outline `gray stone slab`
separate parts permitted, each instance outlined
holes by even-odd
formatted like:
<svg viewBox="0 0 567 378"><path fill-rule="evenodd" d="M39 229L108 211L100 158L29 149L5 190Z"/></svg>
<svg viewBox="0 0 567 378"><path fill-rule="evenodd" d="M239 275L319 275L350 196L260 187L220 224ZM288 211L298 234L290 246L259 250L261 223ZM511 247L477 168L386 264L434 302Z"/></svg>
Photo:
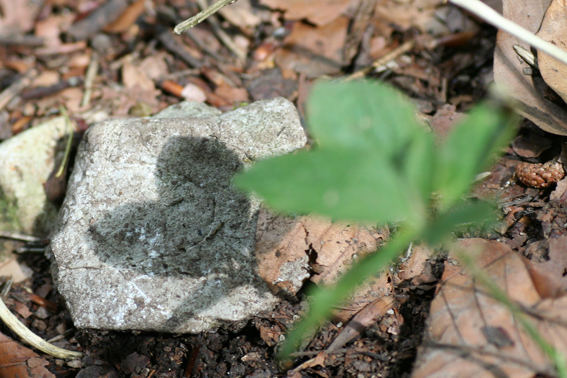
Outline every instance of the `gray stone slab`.
<svg viewBox="0 0 567 378"><path fill-rule="evenodd" d="M290 152L305 145L306 138L293 105L282 97L252 104L218 116L205 109L201 116L190 109L191 118L183 117L185 106L178 106L179 111L153 118L106 121L91 127L81 143L56 231L52 237L53 271L58 289L65 298L76 326L82 328L126 330L131 329L197 333L227 323L238 323L261 311L270 309L278 300L255 273L254 240L258 202L234 190L230 182L233 174L255 160Z"/></svg>

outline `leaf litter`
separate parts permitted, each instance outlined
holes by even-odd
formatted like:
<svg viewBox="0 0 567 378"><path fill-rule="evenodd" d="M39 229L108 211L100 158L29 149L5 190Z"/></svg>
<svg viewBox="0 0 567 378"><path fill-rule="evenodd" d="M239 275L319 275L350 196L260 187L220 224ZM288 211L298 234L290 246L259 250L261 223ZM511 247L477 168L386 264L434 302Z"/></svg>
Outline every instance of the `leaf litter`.
<svg viewBox="0 0 567 378"><path fill-rule="evenodd" d="M486 84L491 81L494 32L456 8L429 0L404 1L322 0L316 2L265 0L258 2L243 0L223 9L217 18L230 39L249 55L245 62L238 60L207 21L190 34L178 37L169 34L170 25L198 11L196 3L159 0L150 5L142 1L75 2L59 0L37 7L38 2L1 2L0 31L10 30L10 36L0 32L0 87L2 93L31 69L39 71L39 80L20 89L51 88L28 100L16 90L1 106L6 119L0 126L5 139L40 122L62 104L86 126L98 117L152 114L185 96L228 110L243 102L280 95L296 101L301 113L313 80L324 75L348 75L393 52L392 58L367 71L369 76L389 81L411 95L436 134L442 135L486 92ZM206 376L284 375L275 362L275 348L302 309L304 293L309 286L332 281L353 260L386 241L390 232L307 217L272 221L271 228L259 229L257 255L263 255L266 279L286 293L288 299L274 311L251 320L244 332L222 330L206 335L182 336L121 334L74 330L62 306L45 305L62 303L51 286L46 261L40 256L28 255L23 259L34 271L33 278L16 285L7 303L33 329L49 338L60 337L90 353L92 358L71 366L51 358L25 356L28 366L46 367L55 374L137 374L144 376L166 374ZM445 357L433 360L434 369L483 368L469 358L444 359L455 350L472 355L482 350L480 357L505 372L549 372L549 366L513 321L496 303L482 294L467 275L456 275L473 286L454 294L453 300L436 304L456 267L422 246L413 246L411 253L393 269L382 273L342 308L336 309L335 319L316 333L290 373L299 376L387 375L396 376L411 373L419 344L429 349L435 343ZM543 165L558 156L558 138L545 132L540 140L531 136L532 126L524 125L522 132L526 139L515 144L477 187L477 196L498 196L506 218L500 234L500 242L477 241L499 251L509 246L498 265L507 272L508 289L539 300L527 304L532 314L546 315L543 334L553 340L562 333L560 324L565 295L564 226L567 222L564 206L567 178L541 189L526 187L513 172L522 163ZM541 75L513 52L514 39L498 32L493 78L506 85L525 104L521 112L545 131L566 136L562 76L551 76L559 66L553 61L538 55ZM563 19L557 17L562 1L511 2L503 0L504 14L557 44L562 44ZM421 341L427 315L429 326L465 299L470 306L457 308L460 319L476 319L481 326L471 330L468 323L454 328L467 337ZM87 108L79 106L86 84L61 88L73 76L84 77L93 59L101 65L92 82L91 100ZM277 282L277 271L301 262L296 283ZM522 345L529 367L501 358ZM36 295L34 301L22 293L24 286ZM413 43L409 50L396 50L407 42ZM455 331L446 321L446 337ZM426 37L427 43L416 43L417 37ZM280 235L269 241L268 231ZM443 265L446 273L437 287ZM8 249L29 248L21 243ZM414 376L425 370L418 364ZM437 291L430 313L429 301Z"/></svg>

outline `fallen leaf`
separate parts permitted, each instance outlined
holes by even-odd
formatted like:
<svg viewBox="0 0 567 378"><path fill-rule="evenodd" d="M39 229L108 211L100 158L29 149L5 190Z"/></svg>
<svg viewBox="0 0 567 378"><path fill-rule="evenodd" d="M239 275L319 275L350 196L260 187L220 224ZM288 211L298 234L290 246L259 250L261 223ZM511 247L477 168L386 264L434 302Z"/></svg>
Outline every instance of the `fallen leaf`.
<svg viewBox="0 0 567 378"><path fill-rule="evenodd" d="M33 27L36 17L42 6L42 1L24 1L0 0L0 34L5 35L10 35L24 33L30 31Z"/></svg>
<svg viewBox="0 0 567 378"><path fill-rule="evenodd" d="M225 99L229 102L236 105L243 103L248 101L248 91L244 88L235 88L228 85L221 85L216 88L214 92L216 95L221 97Z"/></svg>
<svg viewBox="0 0 567 378"><path fill-rule="evenodd" d="M300 73L304 73L307 77L318 77L325 74L331 74L340 72L344 63L343 58L343 49L346 39L349 20L347 17L339 17L332 22L320 27L313 26L300 22L295 23L291 32L284 41L284 46L276 51L275 58L275 62L283 70L292 70Z"/></svg>
<svg viewBox="0 0 567 378"><path fill-rule="evenodd" d="M335 282L339 275L344 272L356 257L375 250L382 235L360 226L348 225L340 223L334 223L326 219L312 216L305 216L297 218L276 215L266 210L261 210L258 219L255 250L258 266L258 274L275 290L281 290L290 295L295 295L303 285L304 281L309 279L318 284L329 284Z"/></svg>
<svg viewBox="0 0 567 378"><path fill-rule="evenodd" d="M239 0L239 1L226 7L221 8L219 12L222 16L232 24L240 27L244 29L249 28L251 29L254 28L260 24L262 20L255 12L259 12L258 10L253 8L251 4L250 0Z"/></svg>
<svg viewBox="0 0 567 378"><path fill-rule="evenodd" d="M436 281L430 268L428 267L429 261L433 255L434 251L424 245L416 245L411 247L410 252L410 256L399 263L397 271L398 271L397 278L401 281L410 281L415 286L426 283L430 283Z"/></svg>
<svg viewBox="0 0 567 378"><path fill-rule="evenodd" d="M252 98L257 101L271 98L281 96L289 99L297 89L297 85L296 80L288 79L284 78L279 68L272 68L274 69L269 69L258 72L257 77L250 79L247 83L247 87Z"/></svg>
<svg viewBox="0 0 567 378"><path fill-rule="evenodd" d="M469 376L494 376L527 377L539 374L553 374L552 366L536 343L525 331L505 306L486 294L486 288L477 286L477 281L455 263L452 252L445 266L441 287L432 303L427 326L426 342L420 349L413 378L436 376L462 376L464 371ZM557 348L559 353L565 355L567 351L567 346L564 341L567 337L567 329L563 325L567 320L567 298L542 300L520 256L503 243L481 239L466 239L458 242L454 247L468 254L474 254L476 263L494 284L506 292L509 298L538 315L529 319L550 344Z"/></svg>
<svg viewBox="0 0 567 378"><path fill-rule="evenodd" d="M535 287L542 298L555 298L565 294L567 291L567 236L562 236L558 238L553 238L549 240L549 245L548 260L543 262L539 262L534 259L525 262L527 268Z"/></svg>
<svg viewBox="0 0 567 378"><path fill-rule="evenodd" d="M156 80L168 74L168 67L166 61L166 54L162 53L156 53L158 54L148 56L141 61L139 65L140 69L144 72L147 77L152 80Z"/></svg>
<svg viewBox="0 0 567 378"><path fill-rule="evenodd" d="M533 122L544 131L560 135L567 135L567 111L564 106L560 106L547 99L545 95L546 86L542 79L529 73L532 69L528 64L518 57L513 47L517 45L529 50L529 46L515 37L500 30L497 35L497 44L494 55L494 78L496 83L521 103L516 107L519 113ZM515 22L534 33L538 30L545 12L549 5L551 0L503 0L503 16Z"/></svg>
<svg viewBox="0 0 567 378"><path fill-rule="evenodd" d="M456 107L450 104L446 104L437 109L436 113L429 119L429 123L437 139L443 141L447 136L456 124L463 118L464 114L456 111Z"/></svg>
<svg viewBox="0 0 567 378"><path fill-rule="evenodd" d="M564 51L567 51L567 20L566 16L567 10L567 5L565 0L552 0L552 1L544 16L540 29L536 35L560 48ZM567 103L567 65L558 61L545 53L538 51L537 56L538 68L546 84L550 87Z"/></svg>
<svg viewBox="0 0 567 378"><path fill-rule="evenodd" d="M2 260L0 263L0 276L11 277L14 281L16 283L26 280L32 276L33 272L29 267L22 263L18 262L17 257L11 253L3 252Z"/></svg>
<svg viewBox="0 0 567 378"><path fill-rule="evenodd" d="M133 89L137 87L138 89L146 91L155 91L156 89L154 84L152 80L147 76L145 72L136 65L130 62L124 62L122 69L122 81L125 87L129 89Z"/></svg>
<svg viewBox="0 0 567 378"><path fill-rule="evenodd" d="M276 9L280 9L285 11L285 18L288 20L297 20L306 19L316 25L324 25L329 23L336 19L344 13L353 0L312 0L308 1L302 0L261 0L260 3L269 7Z"/></svg>
<svg viewBox="0 0 567 378"><path fill-rule="evenodd" d="M50 378L56 376L44 367L50 363L45 359L41 357L30 349L21 345L2 333L0 333L0 376L5 377L35 377Z"/></svg>
<svg viewBox="0 0 567 378"><path fill-rule="evenodd" d="M537 133L529 130L526 134L520 135L513 140L512 147L513 151L519 156L526 158L537 158L545 151L552 147L552 142L548 135L542 135L542 133Z"/></svg>
<svg viewBox="0 0 567 378"><path fill-rule="evenodd" d="M407 30L413 27L417 27L423 31L427 31L429 23L433 20L436 10L439 6L439 1L435 0L415 0L413 1L378 1L376 5L375 14L375 19L379 24L396 25L403 30ZM387 30L386 26L378 28L381 30Z"/></svg>

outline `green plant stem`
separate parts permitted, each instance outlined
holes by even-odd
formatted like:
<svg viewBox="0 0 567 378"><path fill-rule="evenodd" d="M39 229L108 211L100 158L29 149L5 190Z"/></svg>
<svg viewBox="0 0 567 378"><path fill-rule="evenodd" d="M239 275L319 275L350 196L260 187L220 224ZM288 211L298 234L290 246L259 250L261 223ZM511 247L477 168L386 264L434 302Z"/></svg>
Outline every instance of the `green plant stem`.
<svg viewBox="0 0 567 378"><path fill-rule="evenodd" d="M217 12L224 7L237 1L238 0L219 0L209 7L203 10L196 15L180 23L175 26L174 31L176 34L180 34L186 30L191 28L203 21L213 14Z"/></svg>
<svg viewBox="0 0 567 378"><path fill-rule="evenodd" d="M470 12L484 20L495 27L504 31L531 45L538 50L543 52L567 65L567 52L535 35L535 34L515 23L507 19L490 7L479 0L449 0L449 2L462 8Z"/></svg>
<svg viewBox="0 0 567 378"><path fill-rule="evenodd" d="M290 354L296 350L303 340L305 335L319 327L331 314L333 307L346 300L353 290L372 276L377 274L405 250L410 243L421 235L421 229L405 227L398 231L386 246L376 252L363 257L348 270L333 287L316 289L311 298L309 311L299 323L290 332L279 353L279 358L284 361L289 359Z"/></svg>
<svg viewBox="0 0 567 378"><path fill-rule="evenodd" d="M465 252L455 249L455 252L458 258L467 268L472 275L487 289L489 294L496 300L503 304L518 320L532 339L537 343L540 348L554 364L560 378L567 378L567 367L565 357L560 353L551 345L545 339L537 329L527 318L525 314L517 303L512 300L505 292L488 277L486 273L481 270L471 256Z"/></svg>

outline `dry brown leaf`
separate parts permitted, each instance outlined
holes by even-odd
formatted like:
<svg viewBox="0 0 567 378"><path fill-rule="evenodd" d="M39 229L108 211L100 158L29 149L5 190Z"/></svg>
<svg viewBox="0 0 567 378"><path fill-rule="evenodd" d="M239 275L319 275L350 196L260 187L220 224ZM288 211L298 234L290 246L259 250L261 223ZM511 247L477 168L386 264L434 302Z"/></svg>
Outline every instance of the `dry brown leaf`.
<svg viewBox="0 0 567 378"><path fill-rule="evenodd" d="M166 54L161 52L147 57L142 60L139 65L140 69L144 72L147 77L152 80L157 80L167 75L169 71L166 61Z"/></svg>
<svg viewBox="0 0 567 378"><path fill-rule="evenodd" d="M526 158L534 158L538 157L545 151L552 147L552 142L548 135L542 135L541 131L539 133L528 131L526 134L516 137L512 143L512 148L515 153L519 156Z"/></svg>
<svg viewBox="0 0 567 378"><path fill-rule="evenodd" d="M567 290L567 236L562 236L558 238L549 239L549 261L537 262L533 260L525 261L532 280L538 292L542 298L555 298L565 294Z"/></svg>
<svg viewBox="0 0 567 378"><path fill-rule="evenodd" d="M259 215L256 239L256 257L259 275L275 291L280 291L294 296L308 279L317 284L332 284L346 271L355 259L367 253L375 251L381 241L388 237L387 230L380 233L368 228L332 222L326 219L306 216L297 219L274 215L262 209ZM352 295L344 306L335 310L334 317L340 321L346 321L370 303L392 293L392 282L386 272L367 282Z"/></svg>
<svg viewBox="0 0 567 378"><path fill-rule="evenodd" d="M449 257L442 279L442 286L431 305L426 338L429 342L422 347L413 376L417 378L435 376L462 376L464 371L469 376L491 376L530 377L537 373L550 373L552 365L546 358L533 339L531 339L504 305L486 295L484 288L476 285L476 281L459 266L454 263L454 259ZM567 320L567 297L563 297L558 300L546 300L542 301L520 256L516 254L507 246L499 242L480 239L467 239L457 243L456 248L467 253L477 253L476 258L477 263L496 285L506 292L510 298L546 319L542 320L530 319L550 344L558 348L558 353L567 354L567 346L564 342L567 336L567 328L548 320L552 318L565 324Z"/></svg>
<svg viewBox="0 0 567 378"><path fill-rule="evenodd" d="M0 34L5 35L10 35L24 33L30 31L33 27L37 15L42 6L42 1L26 1L20 0L16 1L12 0L0 0Z"/></svg>
<svg viewBox="0 0 567 378"><path fill-rule="evenodd" d="M43 38L45 46L56 46L61 44L60 33L70 27L74 19L74 14L70 12L65 14L51 15L44 19L38 20L35 24L35 36Z"/></svg>
<svg viewBox="0 0 567 378"><path fill-rule="evenodd" d="M19 263L16 256L10 253L9 256L4 256L0 264L0 276L6 277L10 277L17 283L26 280L32 276L33 272L29 267L22 263Z"/></svg>
<svg viewBox="0 0 567 378"><path fill-rule="evenodd" d="M499 31L497 37L497 44L494 55L494 78L497 84L507 90L509 94L520 102L518 109L519 113L533 122L544 131L561 135L567 135L567 111L564 106L559 106L547 99L545 95L546 86L541 78L524 73L525 70L531 70L527 63L520 59L514 51L513 46L518 45L528 49L529 47L512 35ZM503 0L503 16L517 23L535 34L539 28L545 12L551 0Z"/></svg>
<svg viewBox="0 0 567 378"><path fill-rule="evenodd" d="M428 31L434 21L434 17L436 10L439 6L439 0L416 0L412 1L380 1L376 4L375 15L376 22L388 25L396 25L401 29L406 30L412 27L416 27L423 31ZM380 30L386 30L386 27L381 27Z"/></svg>
<svg viewBox="0 0 567 378"><path fill-rule="evenodd" d="M137 88L141 90L150 91L155 91L156 89L153 81L148 77L144 71L137 66L128 61L123 64L122 71L122 81L125 87L129 89Z"/></svg>
<svg viewBox="0 0 567 378"><path fill-rule="evenodd" d="M49 378L55 376L44 367L50 363L41 357L30 349L23 346L13 340L0 332L0 376L5 377L36 377Z"/></svg>
<svg viewBox="0 0 567 378"><path fill-rule="evenodd" d="M248 102L248 91L244 88L235 88L225 84L217 87L214 92L218 96L223 98L229 102L237 105L244 102Z"/></svg>
<svg viewBox="0 0 567 378"><path fill-rule="evenodd" d="M344 272L351 263L354 256L363 254L376 250L378 242L383 236L364 227L333 223L326 219L309 216L294 218L275 215L265 210L261 210L258 219L256 238L256 253L259 275L274 289L284 291L294 296L302 286L304 281L313 276L312 280L316 283L328 284L334 282L340 274ZM290 275L294 278L282 282L284 276Z"/></svg>
<svg viewBox="0 0 567 378"><path fill-rule="evenodd" d="M446 104L437 109L436 113L429 119L429 123L436 137L441 141L445 140L455 125L464 117L464 113L457 112L455 106L450 104Z"/></svg>
<svg viewBox="0 0 567 378"><path fill-rule="evenodd" d="M544 16L540 29L537 35L547 41L548 41L567 52L567 4L565 0L552 0L552 1ZM567 101L567 65L558 61L546 54L538 51L538 67L543 78L548 86L552 88L566 103Z"/></svg>
<svg viewBox="0 0 567 378"><path fill-rule="evenodd" d="M428 283L436 281L432 271L428 267L429 261L433 255L434 251L424 245L416 245L411 248L411 255L399 264L397 271L398 271L397 278L401 281L410 281L414 285L419 285L424 283Z"/></svg>
<svg viewBox="0 0 567 378"><path fill-rule="evenodd" d="M235 3L221 9L219 12L222 16L232 24L238 26L242 28L254 28L259 25L262 20L259 16L256 15L252 6L250 0L240 0Z"/></svg>
<svg viewBox="0 0 567 378"><path fill-rule="evenodd" d="M348 17L339 17L332 22L320 27L316 27L300 22L295 23L289 36L285 39L283 47L277 50L275 57L276 64L283 70L292 70L300 73L304 73L308 78L317 77L326 74L339 73L344 63L343 58L343 47L345 43L349 21Z"/></svg>
<svg viewBox="0 0 567 378"><path fill-rule="evenodd" d="M345 12L353 0L312 0L308 1L302 0L261 0L260 3L269 7L276 9L280 9L285 11L285 18L289 20L297 20L306 19L312 23L319 26L324 25L336 19Z"/></svg>

